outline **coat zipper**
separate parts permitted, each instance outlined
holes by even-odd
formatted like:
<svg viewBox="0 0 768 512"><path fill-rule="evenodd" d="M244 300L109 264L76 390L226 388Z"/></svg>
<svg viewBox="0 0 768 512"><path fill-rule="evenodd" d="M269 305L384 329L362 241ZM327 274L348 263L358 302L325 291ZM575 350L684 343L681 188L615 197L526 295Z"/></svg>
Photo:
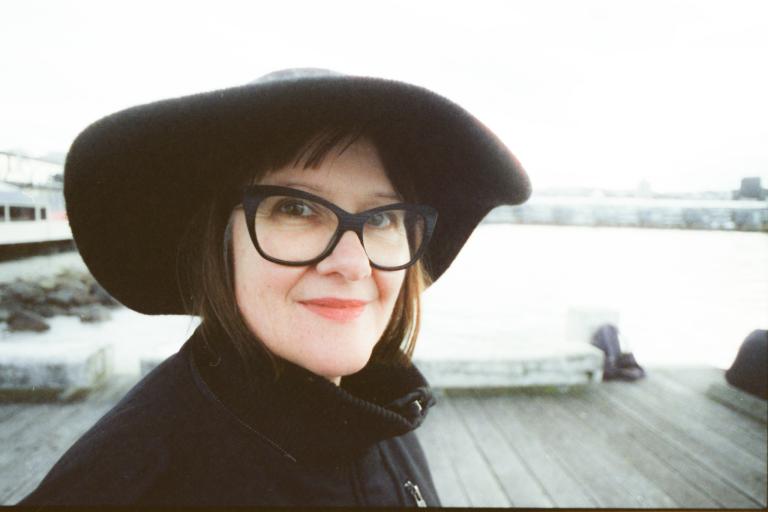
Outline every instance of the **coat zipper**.
<svg viewBox="0 0 768 512"><path fill-rule="evenodd" d="M427 507L427 503L423 498L419 489L417 485L408 480L404 485L404 486L408 491L418 507Z"/></svg>

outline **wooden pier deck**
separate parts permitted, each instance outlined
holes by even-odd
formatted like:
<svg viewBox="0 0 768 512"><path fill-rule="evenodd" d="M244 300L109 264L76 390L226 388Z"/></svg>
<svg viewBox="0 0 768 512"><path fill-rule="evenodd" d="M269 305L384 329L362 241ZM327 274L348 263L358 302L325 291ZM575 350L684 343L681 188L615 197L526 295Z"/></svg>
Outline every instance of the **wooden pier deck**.
<svg viewBox="0 0 768 512"><path fill-rule="evenodd" d="M418 432L429 460L444 506L679 508L766 508L768 441L767 431L768 403L727 386L721 370L701 368L681 369L650 369L647 378L635 383L605 382L558 391L525 388L498 390L441 390L438 404ZM65 404L0 404L0 504L13 504L29 493L68 446L117 401L133 382L120 378L82 401Z"/></svg>

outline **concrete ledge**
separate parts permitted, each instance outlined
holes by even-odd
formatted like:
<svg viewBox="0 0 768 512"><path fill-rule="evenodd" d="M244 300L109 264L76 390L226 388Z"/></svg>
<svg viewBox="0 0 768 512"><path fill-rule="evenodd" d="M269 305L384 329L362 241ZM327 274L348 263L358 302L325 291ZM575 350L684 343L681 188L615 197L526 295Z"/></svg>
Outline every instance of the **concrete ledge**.
<svg viewBox="0 0 768 512"><path fill-rule="evenodd" d="M0 342L0 396L10 399L26 400L45 399L67 399L87 392L103 384L111 374L112 362L112 348L107 343L95 344L91 342L67 342L57 343L29 341L23 343L15 342Z"/></svg>
<svg viewBox="0 0 768 512"><path fill-rule="evenodd" d="M600 350L588 345L574 347L574 343L568 345L559 349L550 346L550 354L509 356L503 357L458 357L435 359L422 359L416 358L414 362L434 388L526 387L531 386L561 386L582 385L602 381L603 354Z"/></svg>

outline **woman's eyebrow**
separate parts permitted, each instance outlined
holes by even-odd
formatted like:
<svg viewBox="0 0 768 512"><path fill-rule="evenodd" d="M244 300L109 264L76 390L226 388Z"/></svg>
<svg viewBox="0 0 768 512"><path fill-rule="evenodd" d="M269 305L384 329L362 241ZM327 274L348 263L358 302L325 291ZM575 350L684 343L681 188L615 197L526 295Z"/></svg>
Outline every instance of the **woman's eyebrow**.
<svg viewBox="0 0 768 512"><path fill-rule="evenodd" d="M314 186L302 183L287 181L288 182L277 183L278 185L287 187L292 188L305 188L310 190L314 192L322 192L322 190Z"/></svg>

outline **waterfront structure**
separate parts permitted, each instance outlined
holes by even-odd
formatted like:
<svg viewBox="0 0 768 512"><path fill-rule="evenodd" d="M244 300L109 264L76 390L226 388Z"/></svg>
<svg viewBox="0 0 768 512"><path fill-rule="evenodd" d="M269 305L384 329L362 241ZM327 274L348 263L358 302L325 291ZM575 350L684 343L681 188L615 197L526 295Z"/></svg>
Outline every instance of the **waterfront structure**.
<svg viewBox="0 0 768 512"><path fill-rule="evenodd" d="M47 218L63 218L65 207L63 195L63 165L56 162L0 151L0 183L14 187L34 202L38 209L37 220L45 220L46 216L41 215L40 209L44 207L48 214Z"/></svg>
<svg viewBox="0 0 768 512"><path fill-rule="evenodd" d="M542 224L625 227L649 227L687 229L758 231L768 232L768 201L756 200L672 199L657 199L630 197L538 196L534 195L526 204L513 207L504 206L495 209L486 217L485 222L504 222L524 224Z"/></svg>
<svg viewBox="0 0 768 512"><path fill-rule="evenodd" d="M0 260L7 254L6 248L16 248L25 251L38 245L65 242L71 239L71 232L66 218L62 179L63 167L60 163L34 158L7 152L0 152L0 245L3 249L0 253ZM19 251L12 251L8 254L15 254Z"/></svg>
<svg viewBox="0 0 768 512"><path fill-rule="evenodd" d="M762 182L760 177L746 177L741 180L740 189L733 192L733 199L751 199L764 200L768 199L768 189L762 188Z"/></svg>

